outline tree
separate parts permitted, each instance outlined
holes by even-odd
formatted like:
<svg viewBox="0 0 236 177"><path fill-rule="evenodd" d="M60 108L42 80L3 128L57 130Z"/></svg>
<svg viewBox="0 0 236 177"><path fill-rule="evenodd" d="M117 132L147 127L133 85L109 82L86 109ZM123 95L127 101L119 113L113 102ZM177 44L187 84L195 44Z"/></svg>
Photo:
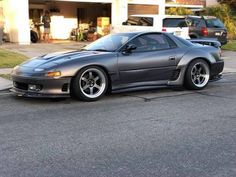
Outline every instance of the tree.
<svg viewBox="0 0 236 177"><path fill-rule="evenodd" d="M171 8L170 8L166 10L166 14L171 15L192 15L193 13L191 10L183 7L173 7Z"/></svg>
<svg viewBox="0 0 236 177"><path fill-rule="evenodd" d="M232 7L236 7L236 0L216 0L221 4L226 4Z"/></svg>

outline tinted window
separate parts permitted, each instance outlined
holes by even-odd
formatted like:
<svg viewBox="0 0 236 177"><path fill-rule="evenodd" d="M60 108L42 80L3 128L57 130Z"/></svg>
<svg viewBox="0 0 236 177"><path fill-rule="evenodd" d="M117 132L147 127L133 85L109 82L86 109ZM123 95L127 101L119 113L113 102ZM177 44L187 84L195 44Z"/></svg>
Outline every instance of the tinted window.
<svg viewBox="0 0 236 177"><path fill-rule="evenodd" d="M224 28L224 24L218 19L207 19L206 22L208 28Z"/></svg>
<svg viewBox="0 0 236 177"><path fill-rule="evenodd" d="M162 34L146 34L148 35L143 35L136 38L129 43L134 44L135 44L137 48L135 51L138 52L151 51L160 50L169 49L171 48L166 37Z"/></svg>
<svg viewBox="0 0 236 177"><path fill-rule="evenodd" d="M165 18L163 21L163 27L187 27L187 24L184 18Z"/></svg>
<svg viewBox="0 0 236 177"><path fill-rule="evenodd" d="M176 48L177 46L177 45L173 40L168 37L166 37L167 41L169 44L170 48Z"/></svg>
<svg viewBox="0 0 236 177"><path fill-rule="evenodd" d="M198 19L190 18L186 20L188 21L187 22L188 26L195 27L197 27L201 21L201 19Z"/></svg>

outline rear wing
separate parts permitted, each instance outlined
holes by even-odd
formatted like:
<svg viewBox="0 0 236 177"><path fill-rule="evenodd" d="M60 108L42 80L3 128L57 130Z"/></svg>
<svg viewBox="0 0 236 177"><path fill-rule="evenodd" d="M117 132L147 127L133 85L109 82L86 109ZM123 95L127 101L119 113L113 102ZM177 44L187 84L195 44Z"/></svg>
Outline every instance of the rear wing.
<svg viewBox="0 0 236 177"><path fill-rule="evenodd" d="M193 43L197 43L203 45L212 46L216 48L221 48L222 45L221 44L219 41L211 39L190 39L189 41Z"/></svg>

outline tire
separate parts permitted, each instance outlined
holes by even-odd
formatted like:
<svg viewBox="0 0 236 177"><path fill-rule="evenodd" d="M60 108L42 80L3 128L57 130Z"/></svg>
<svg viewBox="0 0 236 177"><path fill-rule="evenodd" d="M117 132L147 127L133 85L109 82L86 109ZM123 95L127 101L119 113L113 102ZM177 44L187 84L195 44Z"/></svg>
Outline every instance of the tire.
<svg viewBox="0 0 236 177"><path fill-rule="evenodd" d="M197 59L193 61L192 61L189 65L186 71L185 76L185 82L184 84L187 89L196 90L200 90L206 87L209 81L210 77L210 69L208 63L201 59Z"/></svg>
<svg viewBox="0 0 236 177"><path fill-rule="evenodd" d="M79 72L72 81L71 92L74 97L82 101L96 101L102 98L107 91L109 82L108 81L108 77L105 71L99 67L95 66L89 66L91 67L87 67L79 71Z"/></svg>
<svg viewBox="0 0 236 177"><path fill-rule="evenodd" d="M31 42L33 43L37 43L39 39L39 38L36 32L31 30L30 32L31 36Z"/></svg>

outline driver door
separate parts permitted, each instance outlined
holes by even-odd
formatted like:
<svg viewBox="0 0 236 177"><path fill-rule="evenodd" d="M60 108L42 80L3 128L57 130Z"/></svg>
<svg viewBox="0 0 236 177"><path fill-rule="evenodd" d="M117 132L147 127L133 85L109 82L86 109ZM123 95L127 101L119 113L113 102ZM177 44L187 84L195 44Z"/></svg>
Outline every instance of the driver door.
<svg viewBox="0 0 236 177"><path fill-rule="evenodd" d="M177 45L170 39L166 35L159 33L148 33L150 34L145 34L137 37L128 43L130 44L134 44L137 48L128 53L121 52L119 53L118 62L120 78L122 84L129 83L141 82L156 81L167 80L171 78L173 72L176 67L176 63L175 59L176 59L175 53L177 49Z"/></svg>

